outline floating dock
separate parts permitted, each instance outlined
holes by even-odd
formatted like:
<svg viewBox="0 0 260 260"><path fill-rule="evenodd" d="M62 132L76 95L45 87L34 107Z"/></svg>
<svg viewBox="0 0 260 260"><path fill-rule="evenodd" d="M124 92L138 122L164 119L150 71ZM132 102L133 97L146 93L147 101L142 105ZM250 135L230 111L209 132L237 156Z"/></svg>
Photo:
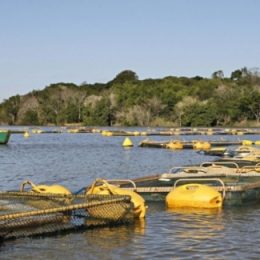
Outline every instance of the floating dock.
<svg viewBox="0 0 260 260"><path fill-rule="evenodd" d="M206 143L210 144L211 147L218 147L236 145L242 145L243 143L243 141L199 141L195 140L193 141L178 141L181 142L183 145L183 149L194 149L194 145L197 143L202 143L200 144ZM175 141L173 140L165 141L161 141L143 140L139 145L139 147L157 148L161 148L170 149L170 143Z"/></svg>
<svg viewBox="0 0 260 260"><path fill-rule="evenodd" d="M217 128L169 128L171 129L167 129L153 130L149 129L145 131L137 131L115 130L104 130L100 132L104 136L164 136L195 135L259 135L260 133L260 129L247 129L249 128L241 129L237 129Z"/></svg>

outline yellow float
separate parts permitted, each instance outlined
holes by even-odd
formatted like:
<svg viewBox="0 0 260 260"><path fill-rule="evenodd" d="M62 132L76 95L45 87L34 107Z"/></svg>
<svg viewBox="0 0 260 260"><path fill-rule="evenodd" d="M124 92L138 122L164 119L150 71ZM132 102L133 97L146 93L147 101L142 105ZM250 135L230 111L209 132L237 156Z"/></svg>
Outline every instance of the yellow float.
<svg viewBox="0 0 260 260"><path fill-rule="evenodd" d="M124 147L133 147L133 144L130 138L126 137L123 142L122 145Z"/></svg>
<svg viewBox="0 0 260 260"><path fill-rule="evenodd" d="M97 179L91 186L89 190L88 190L86 194L88 195L92 194L105 195L127 195L131 197L131 201L133 204L135 217L140 218L144 218L146 213L146 210L145 201L141 196L134 192L120 188L114 185L110 184L105 180L101 179Z"/></svg>
<svg viewBox="0 0 260 260"><path fill-rule="evenodd" d="M79 133L79 129L70 129L69 128L68 133Z"/></svg>
<svg viewBox="0 0 260 260"><path fill-rule="evenodd" d="M231 132L232 135L236 135L237 134L237 130L236 129L232 129Z"/></svg>
<svg viewBox="0 0 260 260"><path fill-rule="evenodd" d="M25 185L30 185L31 187L31 192L39 193L43 193L58 194L70 195L71 193L68 189L63 186L55 184L53 185L36 185L32 182L27 180L28 181L23 182L20 187L20 191L25 191Z"/></svg>
<svg viewBox="0 0 260 260"><path fill-rule="evenodd" d="M111 136L114 134L110 131L105 130L100 133L104 136Z"/></svg>
<svg viewBox="0 0 260 260"><path fill-rule="evenodd" d="M25 137L23 138L27 138L31 136L30 135L28 131L25 131L23 136Z"/></svg>
<svg viewBox="0 0 260 260"><path fill-rule="evenodd" d="M253 141L249 140L243 140L242 143L243 146L249 146L253 144Z"/></svg>
<svg viewBox="0 0 260 260"><path fill-rule="evenodd" d="M211 144L209 142L205 141L194 141L193 144L193 149L198 150L209 150L211 148Z"/></svg>
<svg viewBox="0 0 260 260"><path fill-rule="evenodd" d="M44 130L38 129L32 129L32 133L35 134L41 134L43 131Z"/></svg>
<svg viewBox="0 0 260 260"><path fill-rule="evenodd" d="M222 207L223 200L221 194L213 188L206 185L198 184L194 183L192 184L188 184L182 185L174 189L170 192L168 194L166 197L166 204L168 208L193 207L191 208L218 208Z"/></svg>
<svg viewBox="0 0 260 260"><path fill-rule="evenodd" d="M172 150L179 149L183 149L183 143L181 141L177 140L173 140L169 142L166 146L167 149L174 149Z"/></svg>

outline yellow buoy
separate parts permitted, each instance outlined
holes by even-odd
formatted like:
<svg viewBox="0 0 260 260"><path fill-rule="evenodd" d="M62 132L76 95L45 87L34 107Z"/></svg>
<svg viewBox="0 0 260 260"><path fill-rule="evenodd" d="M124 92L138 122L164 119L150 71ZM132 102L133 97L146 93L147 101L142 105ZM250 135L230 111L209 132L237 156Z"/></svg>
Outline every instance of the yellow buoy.
<svg viewBox="0 0 260 260"><path fill-rule="evenodd" d="M69 128L68 133L79 133L79 129L75 128L76 129L70 129Z"/></svg>
<svg viewBox="0 0 260 260"><path fill-rule="evenodd" d="M126 137L123 142L122 145L124 147L133 147L133 144L130 138Z"/></svg>
<svg viewBox="0 0 260 260"><path fill-rule="evenodd" d="M100 133L104 136L111 136L114 134L110 131L105 130Z"/></svg>
<svg viewBox="0 0 260 260"><path fill-rule="evenodd" d="M39 193L45 193L60 194L64 194L68 195L72 193L66 188L60 185L49 185L51 186L45 185L39 185L32 188L33 193L34 192Z"/></svg>
<svg viewBox="0 0 260 260"><path fill-rule="evenodd" d="M255 141L255 145L260 145L260 141Z"/></svg>
<svg viewBox="0 0 260 260"><path fill-rule="evenodd" d="M133 204L135 217L140 218L144 218L146 213L146 209L145 200L138 194L133 191L125 190L114 185L110 184L105 180L101 179L97 179L91 186L91 188L87 191L87 195L93 194L106 195L127 195L131 197L131 201ZM96 185L100 183L102 183L103 184L98 186Z"/></svg>
<svg viewBox="0 0 260 260"><path fill-rule="evenodd" d="M231 132L232 135L236 135L237 134L237 130L236 129L232 129Z"/></svg>
<svg viewBox="0 0 260 260"><path fill-rule="evenodd" d="M249 146L253 144L253 141L249 140L243 140L242 143L243 146Z"/></svg>
<svg viewBox="0 0 260 260"><path fill-rule="evenodd" d="M101 135L106 136L107 131L105 130L104 129L101 133Z"/></svg>
<svg viewBox="0 0 260 260"><path fill-rule="evenodd" d="M106 134L106 136L113 136L113 133L111 131L107 131Z"/></svg>
<svg viewBox="0 0 260 260"><path fill-rule="evenodd" d="M26 184L27 184L31 186L31 191L37 193L46 193L57 194L61 194L70 195L71 193L68 189L63 186L55 184L53 185L36 185L32 182L30 181L26 181L22 183L20 187L20 191L24 191L24 188Z"/></svg>
<svg viewBox="0 0 260 260"><path fill-rule="evenodd" d="M32 129L32 133L35 134L41 134L43 131L44 130L38 129Z"/></svg>
<svg viewBox="0 0 260 260"><path fill-rule="evenodd" d="M30 137L30 135L28 131L25 131L23 136L26 138Z"/></svg>
<svg viewBox="0 0 260 260"><path fill-rule="evenodd" d="M168 194L166 197L166 203L167 207L172 208L179 207L212 208L219 208L222 206L223 200L221 194L213 188L206 185L198 184L187 184L178 187L174 189L170 192Z"/></svg>
<svg viewBox="0 0 260 260"><path fill-rule="evenodd" d="M213 130L210 128L209 128L206 133L208 135L213 135Z"/></svg>
<svg viewBox="0 0 260 260"><path fill-rule="evenodd" d="M209 150L211 148L211 144L209 142L203 141L197 141L193 143L193 149L198 150Z"/></svg>
<svg viewBox="0 0 260 260"><path fill-rule="evenodd" d="M181 141L177 140L172 140L174 141L170 141L166 146L167 149L183 149L183 143Z"/></svg>

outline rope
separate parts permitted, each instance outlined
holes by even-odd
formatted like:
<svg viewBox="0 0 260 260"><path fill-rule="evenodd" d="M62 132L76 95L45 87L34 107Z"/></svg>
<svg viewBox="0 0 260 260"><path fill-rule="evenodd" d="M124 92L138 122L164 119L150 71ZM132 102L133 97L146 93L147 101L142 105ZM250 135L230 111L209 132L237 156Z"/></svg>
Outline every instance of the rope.
<svg viewBox="0 0 260 260"><path fill-rule="evenodd" d="M66 206L49 209L42 210L38 210L27 212L17 213L13 214L9 214L1 216L0 217L0 221L8 220L13 219L24 217L27 217L40 215L49 214L67 211L70 211L85 208L89 208L97 206L105 205L113 203L122 202L126 202L126 197L122 197L120 198L111 199L104 201L92 202L76 204L77 205Z"/></svg>
<svg viewBox="0 0 260 260"><path fill-rule="evenodd" d="M84 199L97 199L101 198L104 199L110 196L106 195L90 194L89 195L81 194L60 194L54 193L56 194L48 193L41 193L27 192L9 191L7 192L0 192L0 197L31 197L50 198L66 198L75 199L79 198ZM114 198L119 197L117 198L121 198L123 197L128 200L129 196L125 195L113 195Z"/></svg>

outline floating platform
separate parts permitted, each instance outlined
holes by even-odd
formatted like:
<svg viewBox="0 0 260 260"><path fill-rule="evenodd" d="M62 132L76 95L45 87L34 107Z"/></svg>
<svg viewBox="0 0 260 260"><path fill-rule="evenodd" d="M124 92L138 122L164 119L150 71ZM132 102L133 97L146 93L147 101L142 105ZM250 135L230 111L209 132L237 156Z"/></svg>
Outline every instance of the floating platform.
<svg viewBox="0 0 260 260"><path fill-rule="evenodd" d="M250 129L246 128L240 129L215 128L169 128L171 129L152 130L150 129L141 131L137 131L115 130L107 130L101 131L101 134L105 136L173 136L186 135L184 136L191 135L259 135L260 133L260 129Z"/></svg>
<svg viewBox="0 0 260 260"><path fill-rule="evenodd" d="M51 130L35 129L21 129L23 130L19 129L11 129L9 130L11 134L25 134L27 131L27 133L38 134L54 134L63 133L63 131L61 130Z"/></svg>
<svg viewBox="0 0 260 260"><path fill-rule="evenodd" d="M225 196L223 202L223 207L238 206L249 205L254 204L260 202L260 181L255 183L245 184L240 184L220 186L214 186L214 189L221 193L225 192ZM167 194L174 188L170 186L162 187L151 186L153 187L138 187L134 190L143 197L147 201L153 202L156 201L165 201ZM127 189L133 190L131 187ZM197 180L194 178L193 182Z"/></svg>
<svg viewBox="0 0 260 260"><path fill-rule="evenodd" d="M67 131L69 133L93 133L94 131L94 129L93 128L85 127L79 127L77 128L68 128Z"/></svg>
<svg viewBox="0 0 260 260"><path fill-rule="evenodd" d="M122 180L117 183L123 188L133 190L142 196L147 201L164 201L168 193L178 186L191 183L195 183L204 184L214 188L221 193L222 193L224 206L238 206L247 205L252 203L256 203L260 201L260 177L259 166L239 168L229 168L222 165L215 164L212 161L211 166L207 166L175 167L168 173L138 178L123 182Z"/></svg>
<svg viewBox="0 0 260 260"><path fill-rule="evenodd" d="M211 147L219 147L235 145L242 145L243 141L201 141L195 140L193 141L180 141L183 145L183 149L194 149L194 144L199 142L204 143L209 143ZM163 148L167 149L170 147L170 143L175 141L176 140L165 141L161 141L143 140L139 145L139 147L158 148Z"/></svg>

